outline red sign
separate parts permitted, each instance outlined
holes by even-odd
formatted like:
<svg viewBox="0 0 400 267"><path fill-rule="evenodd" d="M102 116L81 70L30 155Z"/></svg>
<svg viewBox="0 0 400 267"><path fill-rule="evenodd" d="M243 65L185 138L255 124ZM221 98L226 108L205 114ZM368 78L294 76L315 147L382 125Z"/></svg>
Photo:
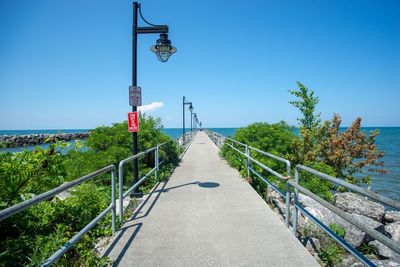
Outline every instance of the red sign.
<svg viewBox="0 0 400 267"><path fill-rule="evenodd" d="M138 132L139 130L138 112L129 112L128 115L128 131L131 132Z"/></svg>

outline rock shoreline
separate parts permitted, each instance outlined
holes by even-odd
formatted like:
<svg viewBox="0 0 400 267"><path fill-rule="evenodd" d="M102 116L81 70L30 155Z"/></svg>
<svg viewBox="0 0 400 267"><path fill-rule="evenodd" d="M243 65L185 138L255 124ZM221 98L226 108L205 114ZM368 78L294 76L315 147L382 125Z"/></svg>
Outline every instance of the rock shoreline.
<svg viewBox="0 0 400 267"><path fill-rule="evenodd" d="M48 134L39 134L17 135L0 135L0 145L6 148L10 148L30 146L38 145L48 143L54 143L58 140L59 141L68 141L84 139L88 138L89 133L85 133L79 132L81 133L70 133Z"/></svg>
<svg viewBox="0 0 400 267"><path fill-rule="evenodd" d="M341 227L345 230L345 234L344 239L356 248L368 247L374 255L366 255L378 266L400 266L400 255L371 237L359 229L335 214L309 197L299 193L299 201L309 213L328 226L337 225ZM334 205L352 215L356 220L360 221L397 242L400 242L400 211L388 211L380 204L350 192L335 194L335 198ZM298 222L299 232L307 232L307 236L302 236L307 239L306 247L316 258L319 251L324 248L324 242L322 232L311 220L300 213ZM286 209L285 203L278 193L268 187L266 199L266 202L272 206L275 212L283 216ZM347 266L357 267L355 266L361 266L350 254L345 253L342 263L337 265L348 267ZM291 214L294 208L291 205ZM312 241L309 245L309 241Z"/></svg>

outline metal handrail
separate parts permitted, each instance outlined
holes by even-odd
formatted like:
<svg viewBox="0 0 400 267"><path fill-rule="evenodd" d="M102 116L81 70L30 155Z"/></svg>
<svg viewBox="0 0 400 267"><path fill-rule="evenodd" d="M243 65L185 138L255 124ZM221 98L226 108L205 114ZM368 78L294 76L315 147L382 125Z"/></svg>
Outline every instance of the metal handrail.
<svg viewBox="0 0 400 267"><path fill-rule="evenodd" d="M190 146L194 139L194 137L197 132L197 130L193 131L192 131L185 133L185 137L186 138L183 138L184 142L180 145L179 142L180 144L179 140L184 136L183 135L177 138L177 142L178 146L179 146L183 147L184 149L182 153L179 158L182 159L182 157L183 157ZM187 139L186 137L187 135L188 137Z"/></svg>
<svg viewBox="0 0 400 267"><path fill-rule="evenodd" d="M290 187L294 187L320 204L347 221L375 239L387 246L397 253L400 253L400 243L393 240L380 233L366 224L360 221L354 219L354 217L342 210L333 205L320 197L316 195L307 189L299 185L297 181L289 180L287 182L288 195L287 193L286 204L290 203ZM296 208L293 214L293 225L296 219L294 215L296 212ZM299 202L295 200L295 206L299 207ZM297 228L293 227L293 232L296 233L296 229ZM286 208L290 215L290 208Z"/></svg>
<svg viewBox="0 0 400 267"><path fill-rule="evenodd" d="M291 170L291 162L288 160L270 153L260 150L251 146L249 146L249 149L253 150L259 153L267 156L281 162L286 164L287 172L287 178L290 178Z"/></svg>
<svg viewBox="0 0 400 267"><path fill-rule="evenodd" d="M248 172L250 171L272 187L281 197L286 199L286 204L285 223L289 228L290 206L290 202L291 196L290 187L294 188L293 232L296 233L297 229L297 214L299 210L308 217L321 228L330 236L348 251L363 263L369 266L375 266L375 264L368 259L350 244L336 234L327 226L311 214L298 203L298 189L316 201L353 225L359 228L369 235L400 254L400 243L393 240L378 232L374 229L363 223L355 220L351 215L343 211L299 185L299 179L300 177L299 170L308 172L333 183L351 190L394 208L400 209L400 202L352 184L346 182L337 178L302 165L295 166L295 180L290 179L290 161L272 154L247 145L217 133L209 132L210 137L217 146L227 145L237 152L246 157L248 161L247 166ZM282 162L286 164L287 168L287 177L283 176L260 162L251 157L249 151L250 149L267 156ZM286 195L282 192L272 183L265 178L248 163L252 161L278 178L286 180ZM232 144L226 143L221 144L215 136L232 141ZM245 147L245 152L240 151L239 149L233 146L233 142L241 145Z"/></svg>
<svg viewBox="0 0 400 267"><path fill-rule="evenodd" d="M289 160L283 158L278 156L261 150L243 143L228 137L226 137L218 133L212 132L209 131L209 133L238 144L244 147L245 148L245 152L243 152L238 149L231 144L225 143L239 153L247 158L247 173L249 176L250 161L254 162L255 163L269 172L281 179L288 179L290 178L291 168L291 164ZM286 177L276 172L270 168L261 163L250 156L250 151L248 150L254 150L254 151L286 164L287 173Z"/></svg>
<svg viewBox="0 0 400 267"><path fill-rule="evenodd" d="M165 161L159 162L159 151L160 147L170 142L165 142L149 149L120 161L118 169L119 181L119 210L121 225L124 221L123 199L131 193L135 189L139 186L154 172L155 172L156 179L159 171L159 166ZM124 193L123 190L123 180L124 170L123 168L125 164L149 153L155 151L155 167L150 170Z"/></svg>
<svg viewBox="0 0 400 267"><path fill-rule="evenodd" d="M323 179L331 182L340 186L346 187L347 188L354 192L356 192L363 195L367 197L375 200L381 203L392 207L396 209L400 210L400 201L397 201L393 199L383 196L371 191L355 185L349 183L337 178L318 171L306 166L302 165L296 165L295 172L297 172L297 182L300 177L299 172L299 170L302 170L308 172L317 176Z"/></svg>
<svg viewBox="0 0 400 267"><path fill-rule="evenodd" d="M112 209L112 233L115 234L116 222L116 211L115 188L115 165L110 165L91 173L81 177L75 180L64 184L58 187L48 191L44 193L0 211L0 221L5 219L22 211L32 206L50 198L55 196L60 193L78 185L86 181L94 178L102 174L106 173L111 172L111 195L112 201L110 205L105 209L94 219L90 222L80 231L76 234L66 243L45 261L41 266L49 266L53 263L64 254L86 233L105 216Z"/></svg>
<svg viewBox="0 0 400 267"><path fill-rule="evenodd" d="M349 252L362 262L364 264L368 266L375 266L375 264L373 263L344 239L338 235L322 222L314 216L303 207L295 202L294 207L301 211L305 215L325 232ZM290 185L289 180L286 185L286 216L285 223L289 228L290 204ZM287 208L289 204L289 209ZM297 188L294 190L298 190Z"/></svg>

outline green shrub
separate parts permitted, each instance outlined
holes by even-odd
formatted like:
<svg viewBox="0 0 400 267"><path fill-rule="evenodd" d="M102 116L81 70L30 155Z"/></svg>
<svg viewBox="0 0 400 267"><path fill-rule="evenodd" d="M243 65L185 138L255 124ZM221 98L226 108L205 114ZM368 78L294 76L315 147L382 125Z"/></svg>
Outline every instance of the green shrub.
<svg viewBox="0 0 400 267"><path fill-rule="evenodd" d="M86 140L87 149L82 149L81 144L77 143L67 154L60 153L60 148L65 147L65 143L52 144L48 150L38 147L33 151L26 151L18 153L0 153L0 210L22 201L26 198L43 193L67 181L71 181L96 170L111 164L117 165L122 160L132 155L132 136L127 130L127 122L115 124L111 127L99 127L90 132L90 137ZM110 173L95 178L69 190L72 196L62 200L55 198L44 201L31 207L26 210L0 222L0 266L38 266L107 207L111 201ZM172 172L179 160L176 144L162 132L161 120L150 117L140 116L139 152L165 142L170 142L160 148L160 158L166 162L161 166L157 181L153 175L140 187L145 191L150 190L158 180L166 179ZM105 266L106 260L95 255L93 249L99 237L111 235L111 213L110 213L86 234L56 262L56 266ZM154 166L154 152L139 159L140 174L143 175ZM132 164L128 164L125 168L125 185L132 184Z"/></svg>
<svg viewBox="0 0 400 267"><path fill-rule="evenodd" d="M292 132L292 128L284 122L274 124L270 124L258 122L237 130L232 138L238 141L253 147L281 157L286 158L292 153L292 142L296 137ZM224 145L221 151L222 156L226 159L231 166L238 169L241 172L242 176L246 176L245 169L245 158L228 146ZM261 163L267 166L281 174L286 176L286 167L285 163L280 162L250 149L250 155ZM253 162L252 167L258 172L268 179L276 184L283 190L285 186L283 182ZM252 185L258 193L263 193L266 188L266 183L255 177L252 176ZM238 145L234 145L238 148L244 152L244 148Z"/></svg>

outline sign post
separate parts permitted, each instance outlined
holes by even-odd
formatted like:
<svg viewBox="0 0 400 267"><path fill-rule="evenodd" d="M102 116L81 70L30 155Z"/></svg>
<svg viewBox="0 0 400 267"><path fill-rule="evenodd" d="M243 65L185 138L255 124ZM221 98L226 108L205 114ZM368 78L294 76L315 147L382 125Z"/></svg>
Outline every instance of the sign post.
<svg viewBox="0 0 400 267"><path fill-rule="evenodd" d="M142 100L141 87L135 86L129 86L129 102L130 106L141 106L142 104Z"/></svg>
<svg viewBox="0 0 400 267"><path fill-rule="evenodd" d="M138 132L139 130L138 112L136 111L134 112L129 112L128 115L128 131L131 132Z"/></svg>

